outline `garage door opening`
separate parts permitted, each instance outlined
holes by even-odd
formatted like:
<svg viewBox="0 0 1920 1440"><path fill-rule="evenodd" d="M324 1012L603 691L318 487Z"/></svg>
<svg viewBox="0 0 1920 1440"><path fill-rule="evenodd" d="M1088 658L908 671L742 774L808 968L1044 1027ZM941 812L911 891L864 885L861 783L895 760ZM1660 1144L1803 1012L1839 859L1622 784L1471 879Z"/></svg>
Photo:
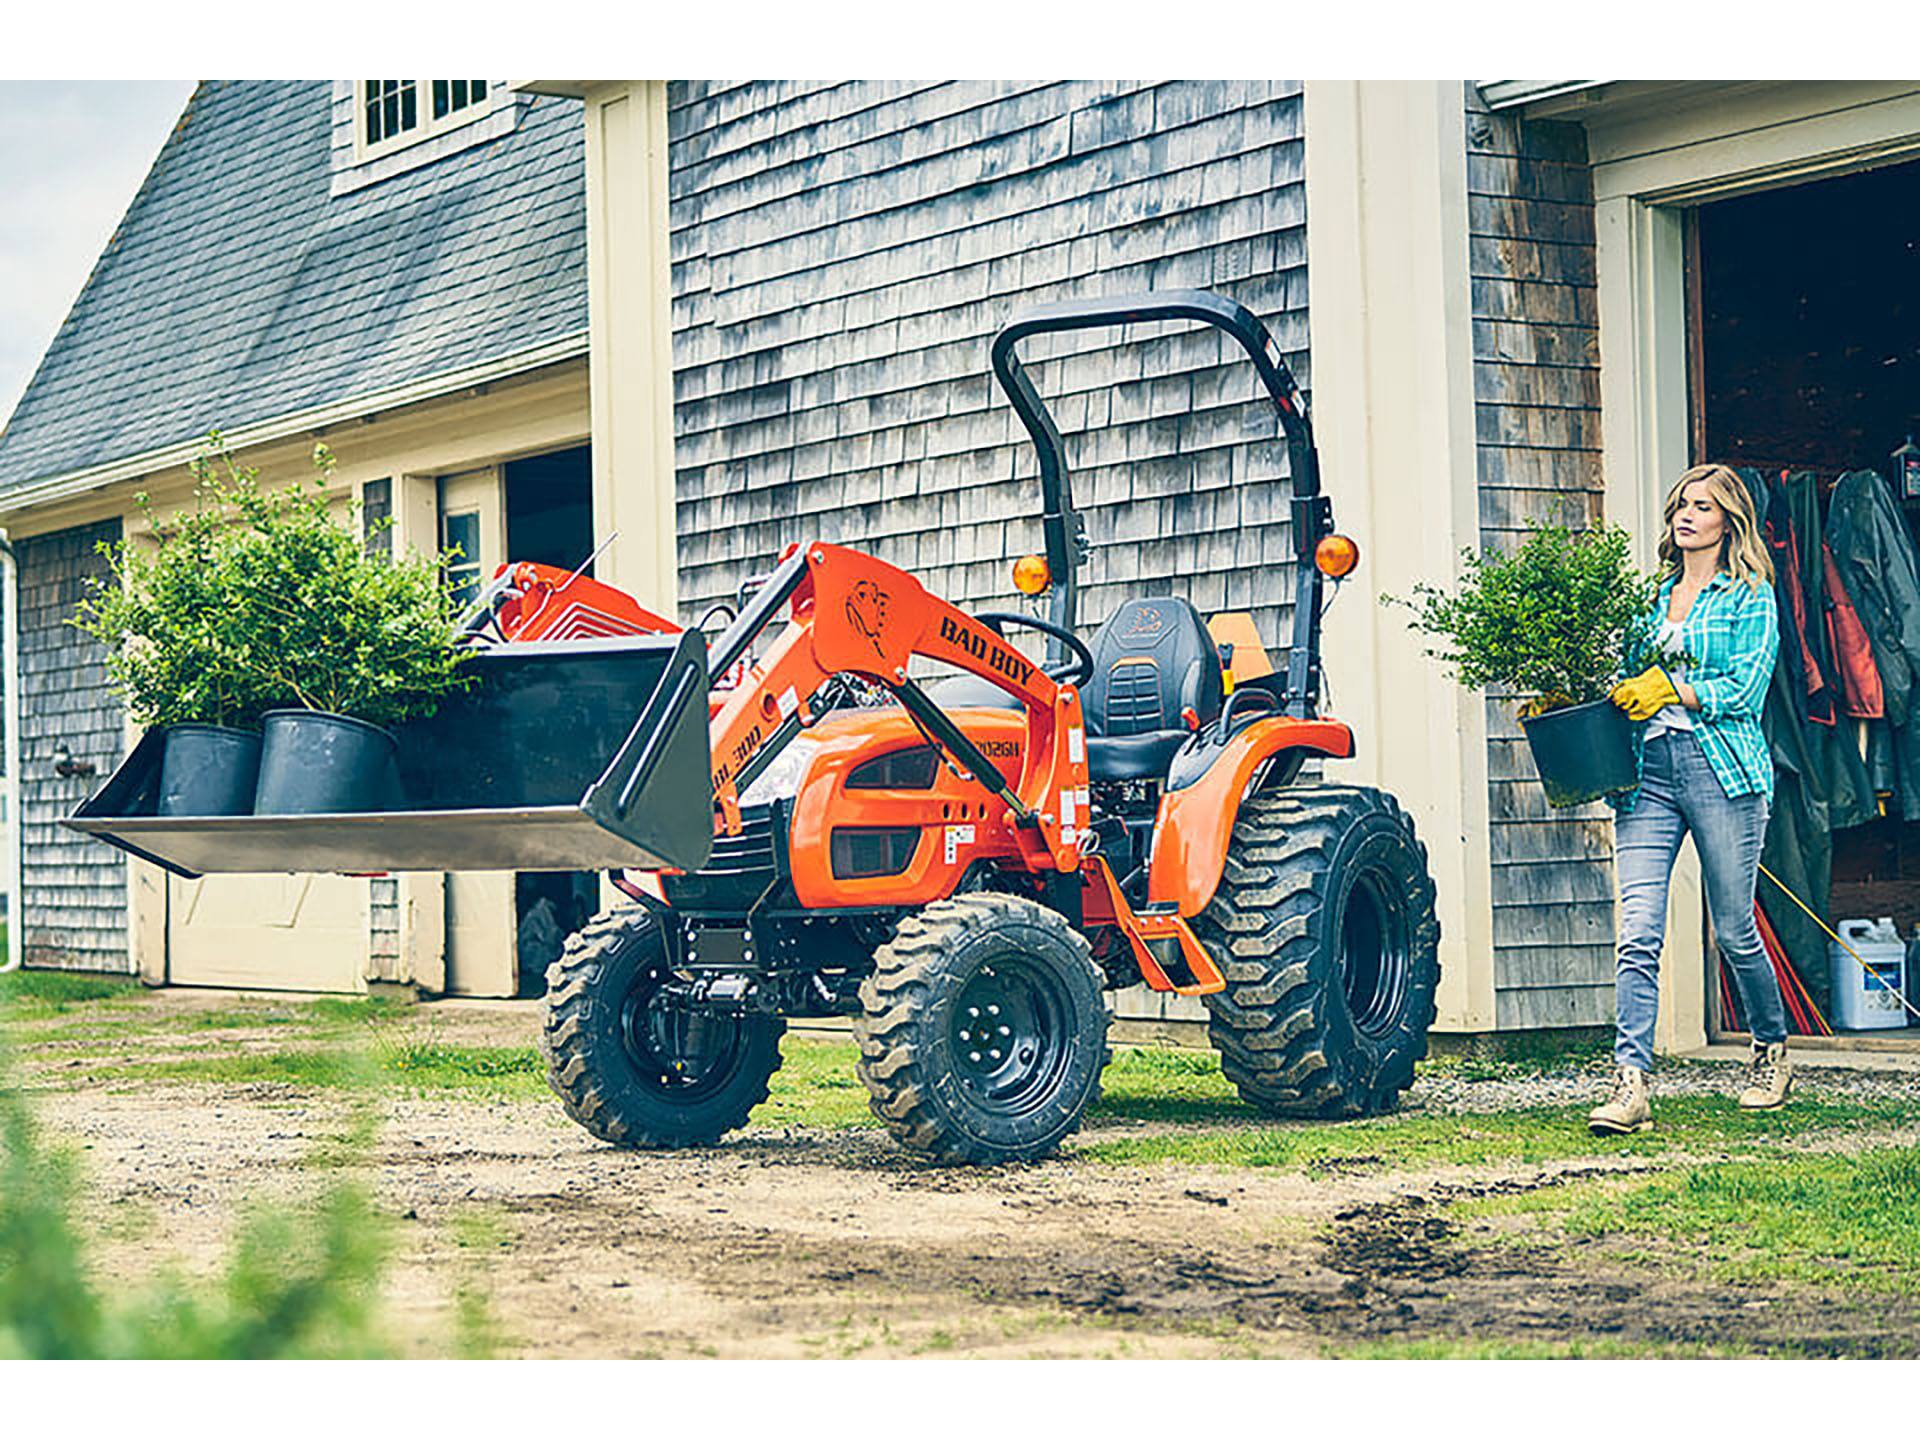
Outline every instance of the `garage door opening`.
<svg viewBox="0 0 1920 1440"><path fill-rule="evenodd" d="M589 563L596 541L593 524L591 447L585 445L507 463L502 469L507 557L573 570ZM524 997L545 994L547 966L558 956L567 936L585 925L599 907L599 876L590 872L524 872L515 876L514 898L517 993Z"/></svg>
<svg viewBox="0 0 1920 1440"><path fill-rule="evenodd" d="M1820 539L1832 533L1835 486L1856 532L1871 508L1887 541L1915 557L1920 505L1901 499L1893 455L1910 436L1920 437L1920 162L1910 162L1701 205L1687 216L1689 370L1693 457L1740 467L1794 532L1796 556L1820 568L1805 592L1811 610L1800 667L1777 674L1768 712L1776 759L1808 774L1782 773L1769 838L1768 865L1836 930L1846 921L1890 921L1898 939L1853 944L1882 973L1872 978L1849 956L1832 957L1829 940L1767 876L1759 879L1760 903L1806 989L1809 1008L1856 1043L1920 1045L1920 1034L1882 982L1898 976L1910 999L1920 986L1905 961L1906 942L1920 935L1920 668L1906 684L1897 661L1876 667L1887 671L1879 717L1866 686L1848 687L1863 651L1832 609L1850 571L1843 558L1838 586L1827 589ZM1733 1039L1743 1023L1716 975L1708 985L1710 1033ZM1828 701L1808 696L1825 664ZM1863 498L1885 483L1889 504L1873 508ZM1783 723L1797 727L1784 748L1777 737ZM1783 651L1797 649L1783 628Z"/></svg>

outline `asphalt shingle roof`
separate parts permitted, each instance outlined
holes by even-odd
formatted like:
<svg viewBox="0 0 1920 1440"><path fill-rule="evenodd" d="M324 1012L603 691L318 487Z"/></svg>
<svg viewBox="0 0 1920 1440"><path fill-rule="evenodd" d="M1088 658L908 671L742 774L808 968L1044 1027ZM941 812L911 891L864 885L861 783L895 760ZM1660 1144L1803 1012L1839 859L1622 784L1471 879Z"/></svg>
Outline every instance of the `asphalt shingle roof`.
<svg viewBox="0 0 1920 1440"><path fill-rule="evenodd" d="M535 96L512 132L337 197L329 195L332 85L324 82L202 82L0 435L0 499L25 485L191 440L216 425L230 430L491 361L584 330L587 320L583 131L579 101Z"/></svg>

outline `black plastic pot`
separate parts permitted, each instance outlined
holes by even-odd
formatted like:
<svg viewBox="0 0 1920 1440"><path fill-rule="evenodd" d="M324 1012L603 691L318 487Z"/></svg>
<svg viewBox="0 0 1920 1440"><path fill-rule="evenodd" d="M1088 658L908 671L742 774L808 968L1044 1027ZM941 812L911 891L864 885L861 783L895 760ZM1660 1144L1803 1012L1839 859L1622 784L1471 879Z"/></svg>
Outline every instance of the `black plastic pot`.
<svg viewBox="0 0 1920 1440"><path fill-rule="evenodd" d="M397 773L395 737L385 729L351 717L310 710L269 711L263 719L263 743L253 813L264 815L336 814L389 809L394 805Z"/></svg>
<svg viewBox="0 0 1920 1440"><path fill-rule="evenodd" d="M226 816L252 814L263 743L260 734L209 724L182 724L168 727L161 767L155 813L160 816Z"/></svg>
<svg viewBox="0 0 1920 1440"><path fill-rule="evenodd" d="M1632 746L1632 723L1623 711L1609 701L1602 700L1551 711L1519 722L1528 740L1550 805L1561 809L1634 788L1639 782L1638 762Z"/></svg>

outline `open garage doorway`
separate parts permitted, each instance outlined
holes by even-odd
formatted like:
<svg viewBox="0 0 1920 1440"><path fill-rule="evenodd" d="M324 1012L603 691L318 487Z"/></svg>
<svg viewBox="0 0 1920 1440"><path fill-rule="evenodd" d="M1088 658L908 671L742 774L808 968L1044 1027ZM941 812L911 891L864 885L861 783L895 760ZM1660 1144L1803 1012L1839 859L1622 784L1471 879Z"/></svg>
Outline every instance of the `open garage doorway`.
<svg viewBox="0 0 1920 1440"><path fill-rule="evenodd" d="M592 461L590 444L507 462L502 468L507 556L513 560L537 562L570 570L588 566L597 541L592 514ZM559 954L567 936L585 925L599 907L600 879L595 872L522 872L514 877L517 989L519 996L544 995L546 968Z"/></svg>
<svg viewBox="0 0 1920 1440"><path fill-rule="evenodd" d="M1898 450L1920 434L1920 160L1704 203L1689 213L1686 230L1691 446L1693 461L1729 463L1760 484L1778 530L1784 513L1793 541L1800 606L1782 602L1784 656L1767 709L1779 780L1764 863L1786 886L1763 874L1757 897L1817 1016L1811 1034L1826 1026L1856 1045L1920 1045L1920 1034L1883 982L1869 975L1788 897L1790 889L1910 996L1920 993L1910 973L1920 942L1920 768L1920 688L1897 680L1905 651L1896 643L1889 657L1835 631L1837 603L1869 617L1877 581L1863 581L1849 598L1847 555L1835 569L1821 548L1846 526L1875 536L1875 573L1920 570L1920 495L1904 493ZM1717 1038L1741 1035L1743 1024L1709 963L1708 1031ZM1884 668L1884 696L1854 676ZM1823 670L1830 683L1827 700L1811 699ZM1863 939L1859 930L1884 919L1892 924ZM1791 727L1793 744L1782 748L1781 727Z"/></svg>

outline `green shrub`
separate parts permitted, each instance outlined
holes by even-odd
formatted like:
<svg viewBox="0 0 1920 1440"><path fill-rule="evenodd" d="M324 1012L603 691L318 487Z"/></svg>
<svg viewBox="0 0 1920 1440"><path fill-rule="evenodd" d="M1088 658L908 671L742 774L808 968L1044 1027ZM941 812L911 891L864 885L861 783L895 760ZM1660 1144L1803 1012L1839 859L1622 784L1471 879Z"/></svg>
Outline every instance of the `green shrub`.
<svg viewBox="0 0 1920 1440"><path fill-rule="evenodd" d="M106 646L108 678L138 723L148 726L198 722L245 727L256 724L263 705L262 678L247 666L248 647L234 590L244 581L234 562L235 536L217 490L197 463L194 505L162 521L144 493L135 497L153 532L153 548L134 536L99 547L110 567L107 576L90 579L73 624Z"/></svg>
<svg viewBox="0 0 1920 1440"><path fill-rule="evenodd" d="M104 547L111 573L91 583L74 623L107 646L109 675L137 721L149 725L195 721L248 726L276 707L327 710L383 725L433 711L440 698L467 685L454 642L454 609L439 558L406 554L389 559L370 554L354 530L336 521L327 491L333 460L324 447L315 447L316 479L273 490L259 488L256 470L236 466L216 430L195 467L195 505L165 521L157 521L141 496L159 544L150 552L133 539Z"/></svg>
<svg viewBox="0 0 1920 1440"><path fill-rule="evenodd" d="M1537 711L1602 699L1621 671L1625 643L1652 609L1659 582L1632 565L1628 533L1616 526L1573 531L1559 525L1534 526L1511 554L1464 552L1465 574L1453 593L1423 583L1403 602L1414 611L1413 628L1440 642L1426 653L1452 667L1465 687L1508 686L1532 702L1527 709Z"/></svg>
<svg viewBox="0 0 1920 1440"><path fill-rule="evenodd" d="M41 1142L22 1096L12 1087L0 1052L0 1358L193 1358L358 1357L387 1353L376 1323L379 1282L387 1251L386 1231L358 1186L334 1184L307 1206L257 1209L237 1233L217 1287L199 1286L175 1270L140 1295L100 1294L88 1278L83 1241L72 1221L79 1186L70 1156Z"/></svg>

